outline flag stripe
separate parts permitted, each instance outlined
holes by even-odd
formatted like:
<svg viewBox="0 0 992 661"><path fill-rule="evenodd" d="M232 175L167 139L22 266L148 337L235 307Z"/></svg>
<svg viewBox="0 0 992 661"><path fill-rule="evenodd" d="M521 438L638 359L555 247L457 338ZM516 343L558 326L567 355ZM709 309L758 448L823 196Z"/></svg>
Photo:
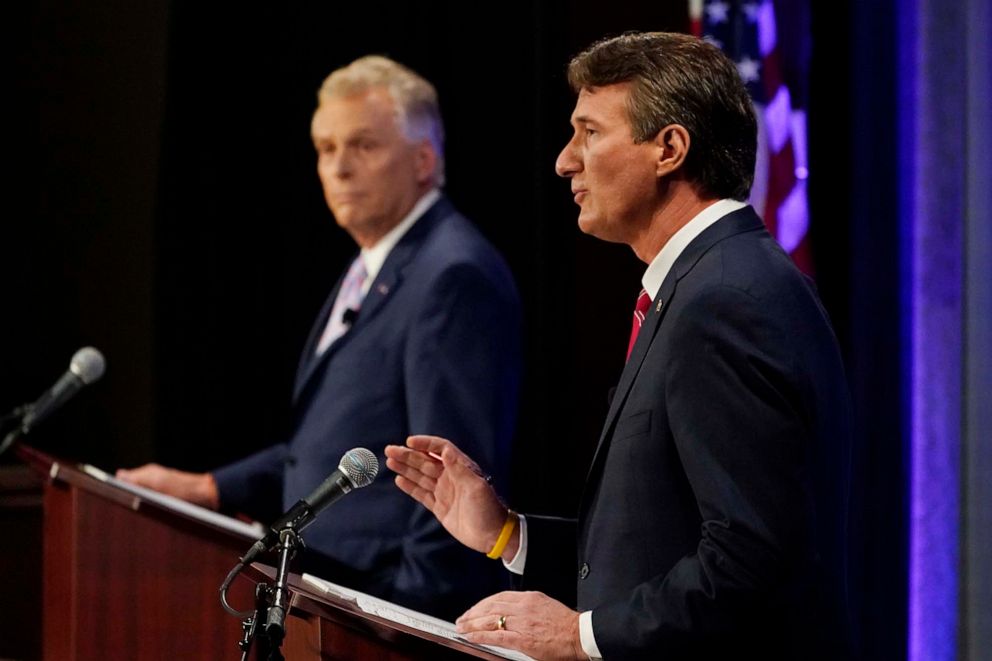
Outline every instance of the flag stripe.
<svg viewBox="0 0 992 661"><path fill-rule="evenodd" d="M813 271L808 238L809 215L806 188L807 175L805 113L784 81L776 18L772 0L705 0L690 0L689 5L693 33L717 45L734 60L755 104L759 119L758 165L750 202L762 215L769 230L790 254L800 268L811 275ZM799 29L781 25L784 30Z"/></svg>

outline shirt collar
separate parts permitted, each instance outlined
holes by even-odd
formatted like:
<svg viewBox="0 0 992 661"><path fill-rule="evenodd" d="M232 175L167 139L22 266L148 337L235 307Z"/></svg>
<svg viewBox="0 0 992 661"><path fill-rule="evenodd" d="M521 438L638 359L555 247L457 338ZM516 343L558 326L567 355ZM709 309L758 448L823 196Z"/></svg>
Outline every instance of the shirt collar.
<svg viewBox="0 0 992 661"><path fill-rule="evenodd" d="M668 241L648 266L642 278L642 285L653 300L678 257L692 241L708 227L725 216L746 206L746 203L730 199L721 199L701 211L691 220L678 230Z"/></svg>
<svg viewBox="0 0 992 661"><path fill-rule="evenodd" d="M391 251L400 240L414 224L441 196L440 191L436 188L432 188L419 199L403 219L392 229L370 248L362 248L361 254L366 270L367 276L363 286L363 293L367 291L378 274Z"/></svg>

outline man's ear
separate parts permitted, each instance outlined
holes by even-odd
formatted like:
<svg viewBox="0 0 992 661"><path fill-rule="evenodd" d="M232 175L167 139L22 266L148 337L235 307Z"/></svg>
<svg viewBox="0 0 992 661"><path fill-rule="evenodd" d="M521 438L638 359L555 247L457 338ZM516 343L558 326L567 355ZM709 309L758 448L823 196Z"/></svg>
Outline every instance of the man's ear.
<svg viewBox="0 0 992 661"><path fill-rule="evenodd" d="M414 158L414 163L415 171L418 183L424 183L433 179L438 159L438 157L432 145L429 140L422 140L416 147Z"/></svg>
<svg viewBox="0 0 992 661"><path fill-rule="evenodd" d="M690 137L688 132L681 124L671 124L660 130L655 139L655 143L658 148L658 159L656 165L656 176L661 177L669 175L682 167L690 148Z"/></svg>

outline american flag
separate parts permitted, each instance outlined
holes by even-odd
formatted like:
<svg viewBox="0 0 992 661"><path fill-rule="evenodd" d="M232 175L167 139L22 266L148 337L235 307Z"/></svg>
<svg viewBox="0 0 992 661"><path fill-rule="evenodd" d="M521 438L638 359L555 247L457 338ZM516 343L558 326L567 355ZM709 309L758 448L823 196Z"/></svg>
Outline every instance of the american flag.
<svg viewBox="0 0 992 661"><path fill-rule="evenodd" d="M750 202L764 219L768 229L804 272L812 274L812 263L808 238L809 216L807 197L808 167L806 133L806 76L809 48L808 14L803 2L775 3L771 0L688 0L692 32L722 49L734 62L754 101L759 125L757 164Z"/></svg>

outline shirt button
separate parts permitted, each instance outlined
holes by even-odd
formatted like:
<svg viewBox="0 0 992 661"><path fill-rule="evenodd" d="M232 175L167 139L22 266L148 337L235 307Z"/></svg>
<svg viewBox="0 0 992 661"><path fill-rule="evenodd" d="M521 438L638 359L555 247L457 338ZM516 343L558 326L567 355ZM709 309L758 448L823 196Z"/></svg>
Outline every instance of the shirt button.
<svg viewBox="0 0 992 661"><path fill-rule="evenodd" d="M583 562L579 570L578 575L579 579L582 580L586 579L590 571L589 565L587 563Z"/></svg>

